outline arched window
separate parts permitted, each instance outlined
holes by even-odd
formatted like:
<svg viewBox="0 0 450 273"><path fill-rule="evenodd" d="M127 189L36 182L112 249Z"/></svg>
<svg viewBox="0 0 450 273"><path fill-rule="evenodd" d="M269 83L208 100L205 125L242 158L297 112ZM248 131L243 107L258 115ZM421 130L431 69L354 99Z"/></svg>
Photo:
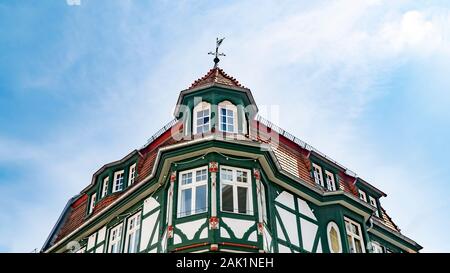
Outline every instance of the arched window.
<svg viewBox="0 0 450 273"><path fill-rule="evenodd" d="M197 134L206 132L210 131L210 122L211 108L209 103L205 102L199 102L194 108L193 130L194 134Z"/></svg>
<svg viewBox="0 0 450 273"><path fill-rule="evenodd" d="M342 247L340 233L338 225L334 222L329 222L327 226L328 245L331 253L341 253L342 251Z"/></svg>
<svg viewBox="0 0 450 273"><path fill-rule="evenodd" d="M232 133L236 133L238 128L237 127L237 108L235 105L228 101L224 101L220 103L219 104L219 130L223 132Z"/></svg>

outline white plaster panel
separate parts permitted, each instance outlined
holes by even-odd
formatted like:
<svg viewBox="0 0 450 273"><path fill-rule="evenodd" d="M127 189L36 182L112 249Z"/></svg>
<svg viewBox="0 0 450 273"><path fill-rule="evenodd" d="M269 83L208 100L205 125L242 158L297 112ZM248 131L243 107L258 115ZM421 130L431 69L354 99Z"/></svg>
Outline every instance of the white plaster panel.
<svg viewBox="0 0 450 273"><path fill-rule="evenodd" d="M155 208L159 207L160 204L159 203L155 198L152 197L148 197L144 202L143 207L143 215L145 215L149 212L155 209Z"/></svg>
<svg viewBox="0 0 450 273"><path fill-rule="evenodd" d="M313 212L309 206L307 202L299 198L297 198L298 202L299 209L300 213L301 213L306 216L314 220L317 220Z"/></svg>
<svg viewBox="0 0 450 273"><path fill-rule="evenodd" d="M276 201L294 210L295 210L294 200L293 195L285 191L284 191L278 195L275 200Z"/></svg>
<svg viewBox="0 0 450 273"><path fill-rule="evenodd" d="M103 242L105 240L106 234L106 227L104 227L100 229L97 234L97 244Z"/></svg>
<svg viewBox="0 0 450 273"><path fill-rule="evenodd" d="M245 233L246 232L256 223L253 221L239 219L229 218L223 217L222 220L233 232L236 237L236 238L241 239Z"/></svg>
<svg viewBox="0 0 450 273"><path fill-rule="evenodd" d="M318 227L317 225L309 221L302 218L300 220L302 235L303 248L306 250L311 252L313 247L314 242L316 235Z"/></svg>
<svg viewBox="0 0 450 273"><path fill-rule="evenodd" d="M91 237L90 235L88 239L87 248L88 250L94 247L96 242L96 233L92 234Z"/></svg>
<svg viewBox="0 0 450 273"><path fill-rule="evenodd" d="M185 234L188 239L188 240L192 240L194 238L195 234L206 221L206 219L201 219L197 220L183 223L181 224L177 224L176 227L184 234Z"/></svg>
<svg viewBox="0 0 450 273"><path fill-rule="evenodd" d="M141 232L140 247L140 251L144 250L147 246L149 242L153 229L155 226L159 212L159 210L151 215L143 219L142 222L141 228L142 228Z"/></svg>
<svg viewBox="0 0 450 273"><path fill-rule="evenodd" d="M299 246L299 241L297 225L297 220L295 214L291 213L288 211L277 206L277 210L283 223L285 229L288 235L290 243L296 246Z"/></svg>

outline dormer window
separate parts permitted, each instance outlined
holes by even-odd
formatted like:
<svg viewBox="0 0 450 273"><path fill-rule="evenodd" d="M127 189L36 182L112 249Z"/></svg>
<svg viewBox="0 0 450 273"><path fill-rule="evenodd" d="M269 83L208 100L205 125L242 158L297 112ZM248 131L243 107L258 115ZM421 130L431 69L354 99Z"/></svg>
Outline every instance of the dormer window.
<svg viewBox="0 0 450 273"><path fill-rule="evenodd" d="M90 215L93 211L95 207L96 197L96 193L93 193L91 196L89 208L89 213Z"/></svg>
<svg viewBox="0 0 450 273"><path fill-rule="evenodd" d="M328 191L336 191L336 186L334 176L334 174L326 170L325 172L326 178L326 186Z"/></svg>
<svg viewBox="0 0 450 273"><path fill-rule="evenodd" d="M130 166L129 171L128 186L130 186L135 182L136 174L136 163L134 163L134 164Z"/></svg>
<svg viewBox="0 0 450 273"><path fill-rule="evenodd" d="M210 104L205 102L200 102L194 109L194 132L195 134L204 133L210 131L210 112L211 114L210 108Z"/></svg>
<svg viewBox="0 0 450 273"><path fill-rule="evenodd" d="M378 218L379 216L378 208L377 204L376 199L371 196L369 196L369 199L370 205L374 207L375 209L376 207L376 209L375 213Z"/></svg>
<svg viewBox="0 0 450 273"><path fill-rule="evenodd" d="M235 105L228 101L224 101L219 104L219 127L222 132L233 133L235 133L237 128L237 109Z"/></svg>
<svg viewBox="0 0 450 273"><path fill-rule="evenodd" d="M123 189L124 177L124 172L123 170L121 171L115 172L114 176L113 189L113 193L116 192L121 191Z"/></svg>
<svg viewBox="0 0 450 273"><path fill-rule="evenodd" d="M316 164L314 163L312 163L313 168L313 172L315 183L323 187L324 185L322 174L322 168Z"/></svg>
<svg viewBox="0 0 450 273"><path fill-rule="evenodd" d="M102 191L101 198L105 197L108 193L109 181L109 177L105 177L103 180Z"/></svg>
<svg viewBox="0 0 450 273"><path fill-rule="evenodd" d="M367 202L367 198L365 192L361 190L358 190L359 194L359 198L365 202Z"/></svg>

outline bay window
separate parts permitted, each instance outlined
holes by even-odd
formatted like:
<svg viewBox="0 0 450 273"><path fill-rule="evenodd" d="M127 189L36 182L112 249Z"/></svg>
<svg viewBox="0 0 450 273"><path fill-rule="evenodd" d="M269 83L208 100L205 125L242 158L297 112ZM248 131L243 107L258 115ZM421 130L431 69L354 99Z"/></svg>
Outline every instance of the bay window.
<svg viewBox="0 0 450 273"><path fill-rule="evenodd" d="M207 193L208 171L207 166L191 170L180 172L179 176L178 203L178 216L181 217L202 213L207 211Z"/></svg>
<svg viewBox="0 0 450 273"><path fill-rule="evenodd" d="M244 214L253 214L253 210L251 186L251 178L249 170L223 166L220 169L221 197L221 210L226 212L230 212Z"/></svg>
<svg viewBox="0 0 450 273"><path fill-rule="evenodd" d="M354 221L347 218L345 218L345 224L347 235L347 239L349 247L349 251L352 253L364 253L365 251L364 243L363 238L361 227L359 224Z"/></svg>

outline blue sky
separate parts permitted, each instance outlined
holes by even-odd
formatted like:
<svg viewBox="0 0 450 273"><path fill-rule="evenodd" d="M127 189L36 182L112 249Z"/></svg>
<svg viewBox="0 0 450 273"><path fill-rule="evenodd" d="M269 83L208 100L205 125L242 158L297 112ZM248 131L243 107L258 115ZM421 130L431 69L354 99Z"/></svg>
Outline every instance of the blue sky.
<svg viewBox="0 0 450 273"><path fill-rule="evenodd" d="M440 251L449 252L450 238L445 230L450 224L449 146L450 125L450 5L444 1L296 1L224 1L220 3L209 1L145 1L80 0L80 5L68 5L66 0L46 1L14 1L2 0L0 8L0 252L29 252L42 245L68 199L89 184L93 173L105 163L118 159L144 144L149 137L171 119L178 93L209 70L213 61L206 53L213 49L215 38L224 36L223 51L228 55L220 61L223 69L251 89L261 110L276 105L281 112L274 122L337 160L388 194L381 202L405 234L423 245L426 252Z"/></svg>

